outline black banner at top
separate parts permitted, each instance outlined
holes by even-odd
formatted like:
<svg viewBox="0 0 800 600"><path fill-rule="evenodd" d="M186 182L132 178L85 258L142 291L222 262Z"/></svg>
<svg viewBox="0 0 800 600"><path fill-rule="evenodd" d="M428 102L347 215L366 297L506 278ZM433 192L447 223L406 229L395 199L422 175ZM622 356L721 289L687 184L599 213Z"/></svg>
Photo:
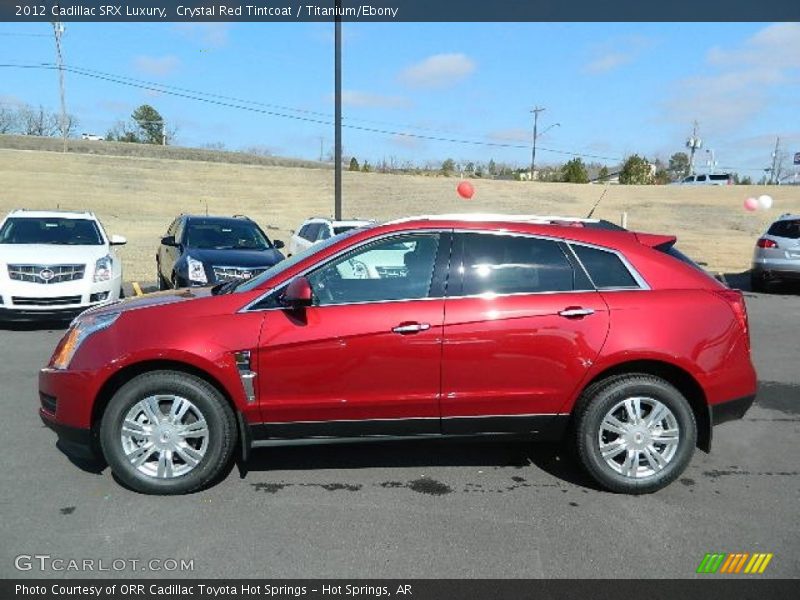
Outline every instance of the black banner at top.
<svg viewBox="0 0 800 600"><path fill-rule="evenodd" d="M338 16L345 22L548 22L727 22L800 21L800 0L671 0L667 2L655 2L644 0L467 0L222 0L205 0L110 0L0 0L0 21L15 22L43 21L152 22L234 21L251 22L332 21Z"/></svg>

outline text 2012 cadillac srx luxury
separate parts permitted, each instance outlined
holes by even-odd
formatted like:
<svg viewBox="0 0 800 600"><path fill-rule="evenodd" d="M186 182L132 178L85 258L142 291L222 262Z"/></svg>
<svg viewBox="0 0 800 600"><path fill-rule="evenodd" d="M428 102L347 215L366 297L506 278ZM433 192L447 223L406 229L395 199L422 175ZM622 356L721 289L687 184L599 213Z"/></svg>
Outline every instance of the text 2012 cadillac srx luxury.
<svg viewBox="0 0 800 600"><path fill-rule="evenodd" d="M644 493L662 488L682 473L697 447L709 451L713 425L743 416L754 400L757 382L750 355L748 323L743 297L701 271L674 248L675 237L608 230L595 221L484 215L422 217L354 230L311 247L250 280L132 298L82 313L63 337L39 378L41 416L67 446L101 452L118 478L136 491L159 494L191 493L218 480L238 451L246 457L252 447L346 439L359 440L490 435L570 440L587 472L602 486L615 492Z"/></svg>

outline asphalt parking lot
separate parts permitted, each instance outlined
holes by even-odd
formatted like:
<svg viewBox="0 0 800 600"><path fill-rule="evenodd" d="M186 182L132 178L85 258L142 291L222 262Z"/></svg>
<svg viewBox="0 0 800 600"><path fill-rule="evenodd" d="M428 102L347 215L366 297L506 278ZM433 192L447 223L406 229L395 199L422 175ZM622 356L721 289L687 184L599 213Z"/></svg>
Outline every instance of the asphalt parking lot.
<svg viewBox="0 0 800 600"><path fill-rule="evenodd" d="M698 452L681 480L649 497L625 497L598 491L557 445L442 442L323 446L256 450L246 473L235 467L225 480L210 490L184 497L145 497L122 488L102 466L71 463L56 447L54 434L42 425L37 415L37 369L46 362L61 330L0 330L0 416L2 539L0 546L0 577L78 577L141 576L297 578L306 577L483 578L560 577L691 578L706 552L774 552L764 577L800 577L800 342L800 295L759 295L747 294L755 359L761 382L759 400L744 420L717 427L711 455ZM48 555L54 559L125 561L123 570L81 572L47 569L16 570L15 556ZM152 559L192 560L192 571L154 571L141 564Z"/></svg>

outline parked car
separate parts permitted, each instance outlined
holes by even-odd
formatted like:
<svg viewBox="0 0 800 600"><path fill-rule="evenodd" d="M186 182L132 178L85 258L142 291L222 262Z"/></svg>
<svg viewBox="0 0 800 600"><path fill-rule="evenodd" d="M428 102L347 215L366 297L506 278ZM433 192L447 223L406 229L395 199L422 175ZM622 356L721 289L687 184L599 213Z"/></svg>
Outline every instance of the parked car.
<svg viewBox="0 0 800 600"><path fill-rule="evenodd" d="M82 133L81 138L82 140L93 141L104 141L104 138L102 136L90 133Z"/></svg>
<svg viewBox="0 0 800 600"><path fill-rule="evenodd" d="M712 426L744 415L754 400L757 378L751 361L747 314L741 292L729 289L673 253L675 236L552 224L538 219L506 216L483 220L449 217L412 219L347 231L273 266L256 278L217 287L147 295L84 313L63 337L39 378L40 416L58 434L66 449L101 452L119 480L141 493L172 494L196 491L216 481L237 452L246 459L252 448L342 440L412 439L494 435L514 439L554 440L568 437L588 473L607 490L636 494L656 491L674 480L686 469L696 447L710 451ZM371 266L369 278L358 275L357 263Z"/></svg>
<svg viewBox="0 0 800 600"><path fill-rule="evenodd" d="M109 237L97 217L89 212L43 211L15 210L8 214L0 224L0 321L22 321L71 319L80 312L98 304L117 300L121 296L122 276L122 263L112 247L126 244L126 238L116 235Z"/></svg>
<svg viewBox="0 0 800 600"><path fill-rule="evenodd" d="M754 291L760 292L767 291L771 285L786 281L800 281L800 214L787 214L783 215L770 225L766 232L757 240L754 251L751 274L751 286Z"/></svg>
<svg viewBox="0 0 800 600"><path fill-rule="evenodd" d="M720 174L700 174L690 175L677 182L680 185L716 185L720 186L725 185L732 185L734 182L733 175L729 173L724 173Z"/></svg>
<svg viewBox="0 0 800 600"><path fill-rule="evenodd" d="M281 240L271 241L261 228L252 220L243 216L228 217L181 215L172 222L161 242L156 255L158 289L211 285L233 280L248 279L257 275L285 258L279 249L285 246Z"/></svg>
<svg viewBox="0 0 800 600"><path fill-rule="evenodd" d="M319 217L314 217L303 222L302 224L290 239L288 255L289 256L299 253L316 243L323 241L352 229L367 226L374 223L374 221L362 220L358 219L352 220L335 220Z"/></svg>

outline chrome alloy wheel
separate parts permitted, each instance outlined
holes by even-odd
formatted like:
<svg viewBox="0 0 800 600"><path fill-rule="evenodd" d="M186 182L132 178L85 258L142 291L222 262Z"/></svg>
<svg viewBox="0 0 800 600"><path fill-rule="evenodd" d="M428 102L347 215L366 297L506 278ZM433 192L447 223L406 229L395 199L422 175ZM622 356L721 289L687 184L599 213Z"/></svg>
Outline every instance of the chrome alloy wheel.
<svg viewBox="0 0 800 600"><path fill-rule="evenodd" d="M680 430L676 417L666 405L655 399L647 397L630 397L617 403L606 414L601 423L598 437L600 453L608 466L625 477L636 479L652 476L666 467L674 457L677 451L680 439Z"/></svg>
<svg viewBox="0 0 800 600"><path fill-rule="evenodd" d="M185 398L172 395L154 395L146 398L133 405L124 418L121 433L121 441L123 452L132 465L140 472L146 475L163 479L175 478L191 472L202 460L208 447L209 429L202 412L191 402Z"/></svg>

